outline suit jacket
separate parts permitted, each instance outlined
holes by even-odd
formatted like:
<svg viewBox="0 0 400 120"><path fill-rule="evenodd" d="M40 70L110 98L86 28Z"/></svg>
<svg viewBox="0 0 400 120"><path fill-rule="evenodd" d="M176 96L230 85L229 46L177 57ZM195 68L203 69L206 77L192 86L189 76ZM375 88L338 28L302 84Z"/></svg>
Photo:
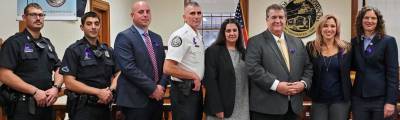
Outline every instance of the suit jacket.
<svg viewBox="0 0 400 120"><path fill-rule="evenodd" d="M214 115L218 112L224 112L224 117L231 117L234 108L235 98L241 96L235 96L236 83L235 70L228 50L226 46L218 45L213 45L206 50L205 55L205 74L204 79L206 90L205 107L207 114Z"/></svg>
<svg viewBox="0 0 400 120"><path fill-rule="evenodd" d="M344 101L349 101L351 98L351 81L350 77L351 57L351 51L347 51L345 54L343 50L339 50L338 56L339 66L339 70L342 92L344 99ZM318 99L319 93L321 91L321 87L325 87L320 85L322 81L321 79L321 73L323 66L324 65L320 63L322 57L321 55L313 56L312 53L313 49L314 49L311 43L313 42L314 41L307 43L306 47L312 64L313 64L313 71L314 73L312 79L312 83L313 85L311 86L310 95L313 100ZM351 43L346 43L349 44Z"/></svg>
<svg viewBox="0 0 400 120"><path fill-rule="evenodd" d="M250 110L253 111L266 114L285 114L288 110L288 97L270 89L275 80L290 82L304 80L307 85L307 89L311 87L312 69L312 65L309 60L307 52L304 45L300 39L291 36L285 33L285 38L289 52L290 64L291 68L289 73L279 48L270 31L268 30L249 39L246 55L246 64L248 68L248 73L250 77ZM294 112L299 115L302 110L303 97L305 92L303 92L290 97L290 103Z"/></svg>
<svg viewBox="0 0 400 120"><path fill-rule="evenodd" d="M142 108L146 106L150 99L149 97L153 92L156 88L157 84L161 84L165 87L166 82L168 77L163 74L163 64L165 56L161 37L157 34L149 30L149 35L151 39L157 62L158 72L160 78L158 83L153 80L154 77L152 63L150 58L144 41L139 33L133 25L131 27L121 32L117 35L114 47L117 65L121 68L121 74L118 79L117 88L117 97L116 104L124 107L137 108Z"/></svg>
<svg viewBox="0 0 400 120"><path fill-rule="evenodd" d="M364 50L364 43L360 36L352 39L353 62L352 66L356 71L356 75L353 87L353 95L365 98L376 97L384 97L386 103L390 103L395 105L397 101L398 89L398 79L399 81L398 72L398 66L399 68L398 59L398 51L396 41L394 37L386 35L380 37L377 35L375 35L367 49L368 50Z"/></svg>

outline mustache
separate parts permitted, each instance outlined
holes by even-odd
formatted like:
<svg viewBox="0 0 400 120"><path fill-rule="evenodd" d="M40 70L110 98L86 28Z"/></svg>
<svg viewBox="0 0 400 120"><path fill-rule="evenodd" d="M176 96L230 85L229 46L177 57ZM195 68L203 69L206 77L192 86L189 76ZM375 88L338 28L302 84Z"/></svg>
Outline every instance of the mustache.
<svg viewBox="0 0 400 120"><path fill-rule="evenodd" d="M42 21L38 20L37 20L33 23L44 23Z"/></svg>

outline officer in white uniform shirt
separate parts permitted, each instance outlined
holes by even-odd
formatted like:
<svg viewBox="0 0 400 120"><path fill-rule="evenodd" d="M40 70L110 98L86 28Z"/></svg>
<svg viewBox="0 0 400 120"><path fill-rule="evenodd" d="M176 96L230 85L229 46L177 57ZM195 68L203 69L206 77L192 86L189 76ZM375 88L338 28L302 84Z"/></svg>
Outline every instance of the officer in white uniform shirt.
<svg viewBox="0 0 400 120"><path fill-rule="evenodd" d="M204 71L204 43L200 34L197 29L201 23L202 18L202 14L200 6L197 2L190 2L185 5L183 19L184 17L185 22L184 26L179 29L172 34L168 42L168 50L164 64L164 73L172 76L171 98L172 112L172 120L201 120L202 116L202 102L201 81L203 77Z"/></svg>

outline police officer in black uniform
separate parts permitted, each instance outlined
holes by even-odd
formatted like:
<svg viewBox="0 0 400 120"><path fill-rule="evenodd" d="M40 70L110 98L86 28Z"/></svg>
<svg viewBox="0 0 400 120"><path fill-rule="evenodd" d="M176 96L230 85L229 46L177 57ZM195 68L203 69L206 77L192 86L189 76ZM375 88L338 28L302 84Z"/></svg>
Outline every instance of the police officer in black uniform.
<svg viewBox="0 0 400 120"><path fill-rule="evenodd" d="M92 12L87 12L82 16L80 28L84 33L84 37L68 47L65 52L60 73L63 74L66 86L69 91L67 103L69 116L72 120L107 120L111 119L110 105L113 97L112 92L116 86L116 79L119 74L119 71L114 62L113 55L113 50L105 44L98 41L98 35L100 27L100 19L96 13Z"/></svg>
<svg viewBox="0 0 400 120"><path fill-rule="evenodd" d="M26 28L23 32L17 33L6 40L0 52L0 80L5 84L1 88L1 97L8 99L2 104L5 105L5 109L7 114L8 120L54 120L54 113L51 106L56 101L59 90L63 82L62 77L58 72L58 67L62 64L58 58L54 47L48 38L43 37L39 31L43 28L45 15L41 7L41 6L36 3L30 3L25 7L24 12L23 19L26 24ZM52 79L53 72L55 76L53 82Z"/></svg>

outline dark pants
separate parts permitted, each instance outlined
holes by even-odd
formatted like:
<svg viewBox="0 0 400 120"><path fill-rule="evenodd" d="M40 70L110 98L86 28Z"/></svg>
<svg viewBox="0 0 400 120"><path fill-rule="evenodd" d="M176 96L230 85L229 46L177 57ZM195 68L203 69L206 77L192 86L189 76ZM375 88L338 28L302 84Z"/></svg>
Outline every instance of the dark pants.
<svg viewBox="0 0 400 120"><path fill-rule="evenodd" d="M162 118L163 106L162 101L160 101L150 100L145 108L136 108L120 107L123 114L124 114L125 118L125 120L161 120Z"/></svg>
<svg viewBox="0 0 400 120"><path fill-rule="evenodd" d="M179 86L178 88L177 82L172 82L170 97L171 96L172 117L173 120L202 120L202 112L203 108L202 103L202 93L200 89L200 92L196 92L192 91L189 95L184 95L184 94Z"/></svg>
<svg viewBox="0 0 400 120"><path fill-rule="evenodd" d="M72 116L70 116L71 118L71 120L111 120L111 112L108 106L106 105L102 105L98 104L96 105L86 104L86 105L80 108L74 109L77 110L73 113L76 113Z"/></svg>
<svg viewBox="0 0 400 120"><path fill-rule="evenodd" d="M345 102L329 103L322 103L313 101L311 108L311 119L314 120L348 120L350 107L350 101Z"/></svg>
<svg viewBox="0 0 400 120"><path fill-rule="evenodd" d="M352 111L353 119L356 120L391 120L391 118L384 119L384 105L385 104L384 97L365 98L362 98L357 96L353 96L352 99Z"/></svg>
<svg viewBox="0 0 400 120"><path fill-rule="evenodd" d="M298 120L299 118L299 116L298 115L294 113L291 107L290 102L289 104L288 111L286 113L281 115L277 114L267 114L251 111L251 120ZM272 107L271 109L273 109Z"/></svg>
<svg viewBox="0 0 400 120"><path fill-rule="evenodd" d="M50 107L36 107L36 114L32 115L34 114L29 113L28 108L29 108L28 101L19 101L16 103L16 107L13 115L9 116L8 115L8 120L54 120L55 118L55 113L50 105Z"/></svg>

